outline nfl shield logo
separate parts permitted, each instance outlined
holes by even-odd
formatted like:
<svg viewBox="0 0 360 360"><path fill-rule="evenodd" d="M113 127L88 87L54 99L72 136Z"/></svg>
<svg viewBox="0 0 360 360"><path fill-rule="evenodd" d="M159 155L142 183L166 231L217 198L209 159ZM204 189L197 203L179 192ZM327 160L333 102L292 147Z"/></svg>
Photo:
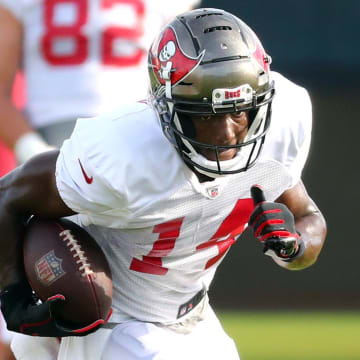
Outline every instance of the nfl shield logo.
<svg viewBox="0 0 360 360"><path fill-rule="evenodd" d="M38 260L35 264L35 269L38 279L46 286L48 286L61 277L65 274L64 270L63 270L61 265L62 259L56 257L53 250L52 250L46 254Z"/></svg>
<svg viewBox="0 0 360 360"><path fill-rule="evenodd" d="M215 186L213 187L207 189L207 190L210 197L213 198L217 196L218 196L219 192L219 186Z"/></svg>

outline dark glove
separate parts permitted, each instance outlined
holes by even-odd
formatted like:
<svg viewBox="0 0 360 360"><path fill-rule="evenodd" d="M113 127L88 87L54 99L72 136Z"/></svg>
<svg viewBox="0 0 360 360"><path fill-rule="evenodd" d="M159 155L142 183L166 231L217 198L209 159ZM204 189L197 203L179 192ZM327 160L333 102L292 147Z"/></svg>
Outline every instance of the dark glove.
<svg viewBox="0 0 360 360"><path fill-rule="evenodd" d="M56 317L57 309L61 308L62 304L65 300L64 296L60 294L52 297L39 305L27 281L23 281L6 287L2 290L0 297L1 305L1 310L6 321L8 330L29 335L37 336L52 337L85 336L97 330L105 321L101 319L83 328L70 328L59 321Z"/></svg>
<svg viewBox="0 0 360 360"><path fill-rule="evenodd" d="M294 217L293 215L286 205L279 203L265 201L264 195L262 189L258 186L253 186L251 189L251 195L254 201L255 208L252 213L249 220L249 226L253 228L255 237L264 244L263 252L267 255L274 257L274 256L286 261L291 261L296 257L302 255L304 248L300 234L296 231Z"/></svg>

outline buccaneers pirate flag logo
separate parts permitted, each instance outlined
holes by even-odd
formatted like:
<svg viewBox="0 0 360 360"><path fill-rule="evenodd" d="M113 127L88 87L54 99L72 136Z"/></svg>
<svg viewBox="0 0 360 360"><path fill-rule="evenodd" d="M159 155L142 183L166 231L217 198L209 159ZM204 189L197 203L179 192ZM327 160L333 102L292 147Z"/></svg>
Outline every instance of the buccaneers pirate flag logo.
<svg viewBox="0 0 360 360"><path fill-rule="evenodd" d="M190 56L184 53L180 46L175 32L173 28L167 27L162 33L157 41L154 42L151 52L151 56L150 60L152 64L156 77L161 84L165 85L166 81L170 79L171 85L175 85L187 77L199 64L205 52L204 51L196 58Z"/></svg>

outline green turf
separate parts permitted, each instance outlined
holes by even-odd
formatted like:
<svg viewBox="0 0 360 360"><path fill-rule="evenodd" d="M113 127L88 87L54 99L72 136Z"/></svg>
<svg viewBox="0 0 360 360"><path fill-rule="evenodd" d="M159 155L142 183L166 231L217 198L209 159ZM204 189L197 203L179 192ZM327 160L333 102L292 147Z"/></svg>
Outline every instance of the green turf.
<svg viewBox="0 0 360 360"><path fill-rule="evenodd" d="M221 320L226 331L235 341L242 360L360 360L360 312L272 312L222 312L218 311L218 315Z"/></svg>

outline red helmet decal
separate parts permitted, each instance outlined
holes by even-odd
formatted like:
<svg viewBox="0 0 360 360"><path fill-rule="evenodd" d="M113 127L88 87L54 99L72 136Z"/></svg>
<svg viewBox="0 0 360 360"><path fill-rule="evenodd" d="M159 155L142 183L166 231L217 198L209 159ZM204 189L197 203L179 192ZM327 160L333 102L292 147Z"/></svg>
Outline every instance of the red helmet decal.
<svg viewBox="0 0 360 360"><path fill-rule="evenodd" d="M269 65L269 59L265 52L265 51L260 42L256 39L256 49L253 55L254 55L254 57L263 69L268 73L270 68Z"/></svg>
<svg viewBox="0 0 360 360"><path fill-rule="evenodd" d="M204 54L204 51L196 58L186 55L179 45L176 34L173 28L167 27L160 36L159 41L154 42L151 54L151 60L155 74L159 82L164 85L169 76L170 76L171 86L176 84L190 74L199 64ZM169 63L171 64L170 75L168 74L169 67Z"/></svg>

